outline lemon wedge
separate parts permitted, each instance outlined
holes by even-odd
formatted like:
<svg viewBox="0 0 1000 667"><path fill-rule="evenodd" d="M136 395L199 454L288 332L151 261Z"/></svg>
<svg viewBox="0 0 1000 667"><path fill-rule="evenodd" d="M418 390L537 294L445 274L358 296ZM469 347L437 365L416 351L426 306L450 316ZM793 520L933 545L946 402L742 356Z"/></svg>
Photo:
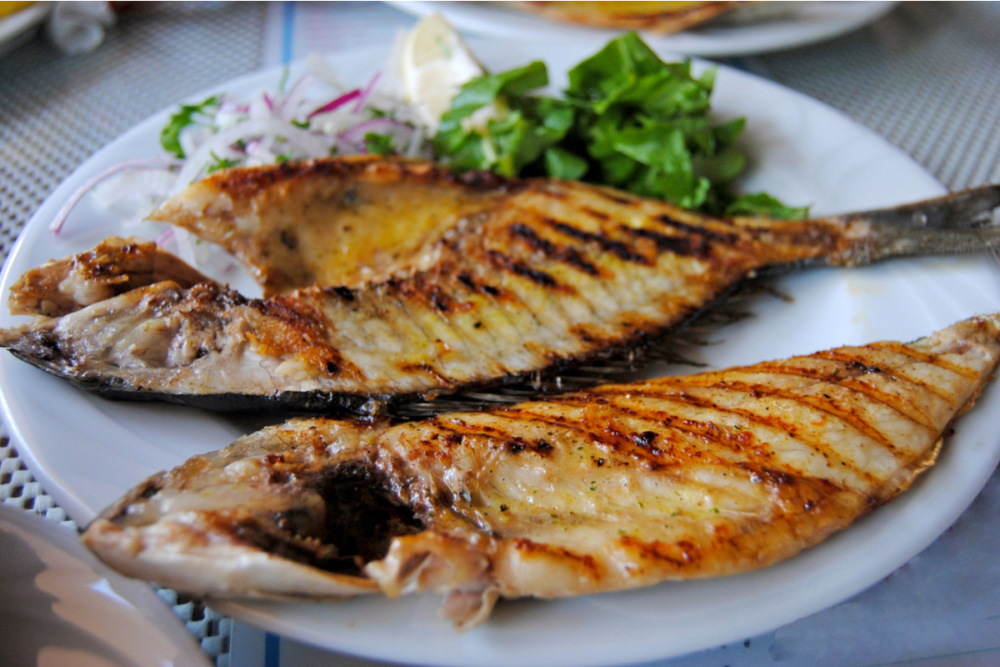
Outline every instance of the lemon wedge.
<svg viewBox="0 0 1000 667"><path fill-rule="evenodd" d="M449 109L452 100L464 83L484 73L484 69L470 49L446 19L435 12L424 17L406 34L402 43L399 66L401 87L407 102L414 106L415 112L419 118L432 132L436 131L442 114Z"/></svg>

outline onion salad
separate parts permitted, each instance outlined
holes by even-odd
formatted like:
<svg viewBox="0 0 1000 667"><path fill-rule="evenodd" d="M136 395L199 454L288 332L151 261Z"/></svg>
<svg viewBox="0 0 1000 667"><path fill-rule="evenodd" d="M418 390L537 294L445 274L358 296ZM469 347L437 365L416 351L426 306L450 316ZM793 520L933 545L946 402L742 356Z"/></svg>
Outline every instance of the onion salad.
<svg viewBox="0 0 1000 667"><path fill-rule="evenodd" d="M94 176L69 198L48 228L55 236L61 233L71 212L88 194L97 207L120 215L126 232L147 225L158 225L152 232L157 244L197 267L203 265L211 249L184 230L145 221L145 217L167 198L216 170L240 166L254 166L338 155L374 153L432 158L431 131L420 119L413 105L404 100L399 83L398 58L400 35L385 66L359 87L345 86L333 64L317 54L306 58L304 73L292 80L286 67L273 90L265 90L246 100L223 92L198 102L181 105L160 133L162 155L120 163Z"/></svg>

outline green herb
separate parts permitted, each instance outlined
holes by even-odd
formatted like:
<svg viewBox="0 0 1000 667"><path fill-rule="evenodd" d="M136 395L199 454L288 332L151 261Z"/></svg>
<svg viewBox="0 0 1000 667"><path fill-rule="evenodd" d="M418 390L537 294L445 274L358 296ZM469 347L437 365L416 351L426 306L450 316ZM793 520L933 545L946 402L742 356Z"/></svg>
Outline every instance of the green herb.
<svg viewBox="0 0 1000 667"><path fill-rule="evenodd" d="M724 210L724 215L735 216L745 216L762 215L779 218L802 218L808 216L808 207L788 207L766 193L756 193L741 196L729 203Z"/></svg>
<svg viewBox="0 0 1000 667"><path fill-rule="evenodd" d="M763 193L735 198L729 192L730 183L745 170L747 160L736 145L745 125L744 118L718 123L710 117L710 102L715 80L714 69L695 78L690 62L666 63L633 32L610 41L603 49L576 65L568 72L568 85L561 99L534 94L548 83L548 73L542 61L504 72L479 76L464 85L443 117L432 143L438 159L461 169L490 169L505 176L542 175L564 179L577 179L610 185L649 197L668 200L682 207L716 213L801 217L806 210L785 206Z"/></svg>
<svg viewBox="0 0 1000 667"><path fill-rule="evenodd" d="M186 157L180 144L179 137L182 130L187 126L193 123L196 114L205 112L209 107L219 106L219 96L211 96L198 105L182 105L178 111L172 115L166 126L161 130L160 141L162 147L177 157L182 159Z"/></svg>
<svg viewBox="0 0 1000 667"><path fill-rule="evenodd" d="M393 139L391 135L374 133L371 132L364 135L364 143L367 150L371 153L381 155L390 155L394 153Z"/></svg>
<svg viewBox="0 0 1000 667"><path fill-rule="evenodd" d="M442 116L439 129L432 142L437 155L460 169L489 169L506 176L515 176L544 161L552 161L555 168L571 168L577 157L565 152L547 157L547 150L562 140L573 125L574 112L569 102L553 98L530 96L526 93L549 83L545 64L537 61L525 66L498 74L478 77L465 84L452 102L451 109ZM494 103L501 113L479 118L476 113Z"/></svg>
<svg viewBox="0 0 1000 667"><path fill-rule="evenodd" d="M223 158L217 155L213 152L210 152L213 161L206 169L206 173L211 173L219 170L233 167L239 164L238 160Z"/></svg>

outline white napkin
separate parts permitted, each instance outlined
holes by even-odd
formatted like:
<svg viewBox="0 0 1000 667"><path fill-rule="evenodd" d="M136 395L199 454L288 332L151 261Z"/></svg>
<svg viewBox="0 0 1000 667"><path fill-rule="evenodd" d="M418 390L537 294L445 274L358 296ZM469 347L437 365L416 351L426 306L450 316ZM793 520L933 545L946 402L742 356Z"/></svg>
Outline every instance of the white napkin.
<svg viewBox="0 0 1000 667"><path fill-rule="evenodd" d="M107 29L115 23L115 14L107 2L91 1L80 2L56 2L46 25L46 33L51 43L64 53L72 56L90 52L102 43Z"/></svg>

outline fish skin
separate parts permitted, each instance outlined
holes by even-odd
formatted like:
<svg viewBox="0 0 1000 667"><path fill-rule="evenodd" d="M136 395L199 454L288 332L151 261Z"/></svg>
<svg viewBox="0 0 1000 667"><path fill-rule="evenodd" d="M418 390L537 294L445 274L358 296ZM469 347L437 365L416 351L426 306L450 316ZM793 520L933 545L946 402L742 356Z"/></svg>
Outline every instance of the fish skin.
<svg viewBox="0 0 1000 667"><path fill-rule="evenodd" d="M172 471L152 477L95 520L82 535L85 545L121 572L194 593L226 596L349 595L360 590L396 596L424 590L444 594L443 613L463 629L484 621L497 598L556 598L645 587L664 581L724 576L766 567L817 544L907 489L918 474L931 466L956 417L971 408L1000 363L1000 313L966 320L912 343L881 342L716 371L598 387L545 400L394 424L384 419L297 419L250 434L222 450L193 458Z"/></svg>

